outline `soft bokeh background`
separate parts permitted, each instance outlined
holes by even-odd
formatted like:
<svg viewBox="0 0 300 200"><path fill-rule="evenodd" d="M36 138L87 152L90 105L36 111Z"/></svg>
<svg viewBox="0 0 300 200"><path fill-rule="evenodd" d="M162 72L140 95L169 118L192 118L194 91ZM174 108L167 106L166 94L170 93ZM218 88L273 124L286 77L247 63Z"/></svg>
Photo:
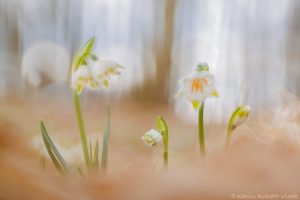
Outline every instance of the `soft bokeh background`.
<svg viewBox="0 0 300 200"><path fill-rule="evenodd" d="M299 197L300 173L300 103L298 99L300 92L300 1L295 0L95 0L0 0L0 195L0 199L139 199L231 199L232 194L260 193L265 194L295 194ZM50 135L68 163L76 170L78 166L85 170L68 74L74 52L92 36L96 36L95 51L98 56L113 59L126 67L118 82L114 83L111 89L111 128L109 145L108 174L98 173L86 179L78 177L68 178L59 176L50 160L46 160L45 168L41 167L41 157L47 155L39 130L39 120L43 119ZM188 74L201 61L210 64L210 70L216 77L220 98L206 100L205 112L205 138L207 154L204 160L199 156L197 116L187 101L175 98L178 79ZM105 119L106 102L104 93L86 90L80 96L81 103L88 140L100 139L100 155ZM169 133L169 172L162 171L162 144L152 148L144 144L141 139L142 134L156 126L156 115L162 115L168 123ZM235 131L230 147L224 151L224 141L226 134L226 124L234 108L240 104L250 104L252 109L249 119Z"/></svg>
<svg viewBox="0 0 300 200"><path fill-rule="evenodd" d="M96 42L95 51L102 57L112 58L127 67L120 83L113 88L115 98L120 99L128 98L167 102L181 116L189 116L193 118L194 114L187 102L183 101L176 101L174 97L177 87L177 80L191 71L200 60L209 63L211 71L215 74L221 97L216 100L208 100L206 109L208 119L221 121L229 117L230 113L237 104L243 103L250 104L254 109L269 106L281 106L281 92L284 88L296 95L300 95L299 81L300 59L299 55L300 47L300 28L299 24L300 2L296 0L234 0L227 2L220 0L211 1L207 0L164 0L160 1L142 0L21 0L0 0L0 93L2 97L13 94L27 96L32 94L24 91L32 90L32 86L22 78L22 68L28 79L33 79L37 76L42 78L42 87L34 90L61 90L62 96L67 89L66 81L71 59L76 49L91 37L96 36ZM54 82L65 82L59 84Z"/></svg>

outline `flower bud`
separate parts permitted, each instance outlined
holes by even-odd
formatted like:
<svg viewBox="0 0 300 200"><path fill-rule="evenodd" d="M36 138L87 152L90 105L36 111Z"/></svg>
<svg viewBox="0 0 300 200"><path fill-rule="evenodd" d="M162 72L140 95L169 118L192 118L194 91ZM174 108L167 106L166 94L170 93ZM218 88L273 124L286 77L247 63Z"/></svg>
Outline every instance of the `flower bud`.
<svg viewBox="0 0 300 200"><path fill-rule="evenodd" d="M203 71L209 71L209 67L207 63L203 62L201 62L197 64L196 71L200 72Z"/></svg>
<svg viewBox="0 0 300 200"><path fill-rule="evenodd" d="M154 146L163 140L163 138L160 132L156 131L158 130L151 129L142 136L142 139L147 145Z"/></svg>
<svg viewBox="0 0 300 200"><path fill-rule="evenodd" d="M239 106L233 113L231 119L229 123L229 128L233 130L238 126L244 123L248 117L250 113L251 109L252 108L248 105L244 106Z"/></svg>

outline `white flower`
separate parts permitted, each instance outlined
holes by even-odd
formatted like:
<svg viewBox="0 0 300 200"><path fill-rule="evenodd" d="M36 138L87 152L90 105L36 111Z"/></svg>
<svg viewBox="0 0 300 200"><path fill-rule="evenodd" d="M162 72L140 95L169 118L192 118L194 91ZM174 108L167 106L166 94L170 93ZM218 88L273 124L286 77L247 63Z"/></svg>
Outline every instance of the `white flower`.
<svg viewBox="0 0 300 200"><path fill-rule="evenodd" d="M208 71L208 65L205 63L199 63L196 69L196 70L186 77L185 77L179 81L180 85L179 92L178 90L177 96L186 98L188 100L192 103L194 110L198 110L203 101L208 97L218 97L219 95L217 90L215 86L215 79L213 75Z"/></svg>
<svg viewBox="0 0 300 200"><path fill-rule="evenodd" d="M158 130L151 129L142 136L142 139L147 145L154 146L158 143L162 141L163 139L163 138L160 132L156 131Z"/></svg>
<svg viewBox="0 0 300 200"><path fill-rule="evenodd" d="M121 75L121 69L124 69L124 67L112 60L108 59L99 59L98 61L94 63L93 68L92 66L94 76L96 80L98 80L100 84L107 88L108 86L109 88L111 76L116 75Z"/></svg>
<svg viewBox="0 0 300 200"><path fill-rule="evenodd" d="M71 84L72 88L76 89L77 93L80 94L86 86L87 86L92 89L95 89L99 87L99 85L98 81L94 78L92 70L89 66L80 66L72 75L72 82Z"/></svg>
<svg viewBox="0 0 300 200"><path fill-rule="evenodd" d="M82 92L85 87L87 87L91 89L100 89L101 87L105 87L105 88L109 87L110 83L110 79L112 75L120 75L121 71L124 67L111 60L102 59L88 65L83 65L78 68L72 75L72 81L71 85L77 92L79 94Z"/></svg>
<svg viewBox="0 0 300 200"><path fill-rule="evenodd" d="M245 121L248 117L250 113L251 109L252 108L248 105L244 105L246 106L240 106L233 112L230 122L230 128L234 130L236 127L244 123Z"/></svg>

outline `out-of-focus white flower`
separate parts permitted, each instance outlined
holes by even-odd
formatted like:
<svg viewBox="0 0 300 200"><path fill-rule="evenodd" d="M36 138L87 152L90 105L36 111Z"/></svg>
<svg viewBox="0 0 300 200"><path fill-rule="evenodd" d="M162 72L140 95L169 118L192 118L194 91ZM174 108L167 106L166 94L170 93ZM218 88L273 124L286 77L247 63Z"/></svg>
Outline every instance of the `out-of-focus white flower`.
<svg viewBox="0 0 300 200"><path fill-rule="evenodd" d="M163 138L160 132L156 130L152 129L151 129L142 136L142 139L147 145L154 146L163 140Z"/></svg>
<svg viewBox="0 0 300 200"><path fill-rule="evenodd" d="M178 97L183 97L189 100L192 104L194 109L198 110L204 100L208 97L218 97L219 95L217 90L215 86L215 79L213 75L209 72L209 68L207 64L205 63L199 63L196 68L194 72L193 72L189 75L179 80L180 86L179 90L177 94Z"/></svg>
<svg viewBox="0 0 300 200"><path fill-rule="evenodd" d="M61 83L66 81L68 76L68 66L70 66L70 56L67 50L62 46L56 43L45 41L40 41L42 42L35 43L28 48L24 53L22 59L21 68L22 76L24 80L28 81L30 85L34 87L38 87L44 84L55 83ZM49 81L44 81L47 79Z"/></svg>
<svg viewBox="0 0 300 200"><path fill-rule="evenodd" d="M231 119L229 123L230 123L230 128L234 130L236 127L244 123L245 121L248 117L250 113L251 109L252 108L248 105L244 105L246 106L239 106L233 113Z"/></svg>
<svg viewBox="0 0 300 200"><path fill-rule="evenodd" d="M121 70L125 68L124 67L112 60L108 59L99 59L98 61L94 63L92 67L93 71L94 78L97 80L98 80L99 84L107 88L108 86L109 88L111 76L117 75L121 75Z"/></svg>

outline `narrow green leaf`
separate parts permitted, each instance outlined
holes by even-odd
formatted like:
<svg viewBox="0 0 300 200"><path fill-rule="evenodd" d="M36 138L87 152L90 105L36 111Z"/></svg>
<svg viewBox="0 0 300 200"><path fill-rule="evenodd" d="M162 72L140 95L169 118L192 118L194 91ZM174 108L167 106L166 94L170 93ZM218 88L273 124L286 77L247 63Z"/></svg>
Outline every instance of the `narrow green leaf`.
<svg viewBox="0 0 300 200"><path fill-rule="evenodd" d="M163 133L167 132L167 125L164 119L160 116L158 116L157 119L157 127L160 132Z"/></svg>
<svg viewBox="0 0 300 200"><path fill-rule="evenodd" d="M49 151L52 152L57 159L55 159L65 171L69 174L70 174L70 171L68 166L66 162L63 158L59 152L57 148L48 134L43 122L42 121L40 122L41 132L43 136L43 139L47 149L48 152L50 155ZM48 151L48 147L49 149ZM52 157L51 158L52 160Z"/></svg>
<svg viewBox="0 0 300 200"><path fill-rule="evenodd" d="M90 54L91 51L95 41L95 37L93 37L86 43L85 47L85 51L84 52L88 54Z"/></svg>
<svg viewBox="0 0 300 200"><path fill-rule="evenodd" d="M107 109L106 116L105 127L103 139L102 152L101 163L101 167L103 171L106 171L107 169L108 152L109 139L110 131L110 107L108 104Z"/></svg>
<svg viewBox="0 0 300 200"><path fill-rule="evenodd" d="M94 150L94 160L93 164L95 169L98 169L99 167L99 162L98 155L99 149L99 145L98 136L97 138Z"/></svg>
<svg viewBox="0 0 300 200"><path fill-rule="evenodd" d="M93 158L93 151L92 146L91 137L89 143L89 149L90 159L92 162Z"/></svg>
<svg viewBox="0 0 300 200"><path fill-rule="evenodd" d="M62 167L53 153L46 140L44 136L42 136L43 138L44 143L46 147L48 153L55 167L58 171L58 172L62 174L62 175L65 174L65 173Z"/></svg>
<svg viewBox="0 0 300 200"><path fill-rule="evenodd" d="M59 173L64 174L64 171L61 165L54 154L53 153L47 140L45 136L45 130L42 125L43 122L40 122L40 125L42 137L48 153L55 167L58 171Z"/></svg>
<svg viewBox="0 0 300 200"><path fill-rule="evenodd" d="M163 136L164 150L163 156L164 160L164 166L166 170L168 167L168 129L166 121L162 118L164 117L158 116L157 119L157 127L160 132L162 135Z"/></svg>

